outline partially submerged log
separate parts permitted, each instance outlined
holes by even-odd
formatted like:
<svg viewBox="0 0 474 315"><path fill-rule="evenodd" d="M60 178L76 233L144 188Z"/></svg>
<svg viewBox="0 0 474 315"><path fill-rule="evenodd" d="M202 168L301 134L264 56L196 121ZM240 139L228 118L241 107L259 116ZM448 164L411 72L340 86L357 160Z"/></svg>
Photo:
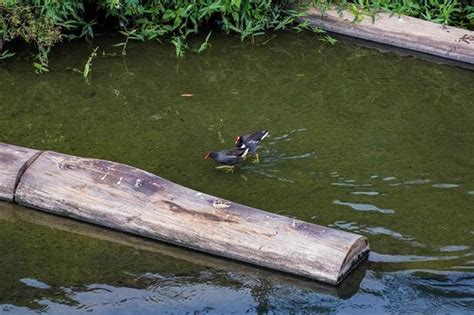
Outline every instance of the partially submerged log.
<svg viewBox="0 0 474 315"><path fill-rule="evenodd" d="M320 27L327 31L403 48L434 55L449 59L467 63L474 64L474 32L467 30L435 23L403 15L399 15L388 12L379 12L373 17L361 14L362 21L357 21L356 16L348 10L338 11L336 7L323 12L316 8L310 8L305 12L305 16L302 19L307 21L314 26Z"/></svg>
<svg viewBox="0 0 474 315"><path fill-rule="evenodd" d="M10 145L4 145L0 142L0 200L4 200L12 202L14 198L14 193L19 180L24 171L28 165L40 152L36 150Z"/></svg>
<svg viewBox="0 0 474 315"><path fill-rule="evenodd" d="M255 209L189 189L142 170L122 164L101 160L83 158L47 151L40 154L21 176L15 192L15 201L20 204L57 214L213 254L315 279L333 284L339 283L353 268L365 258L369 250L367 239L362 236L316 225ZM10 146L0 144L0 152ZM1 159L0 167L4 168Z"/></svg>
<svg viewBox="0 0 474 315"><path fill-rule="evenodd" d="M256 266L235 261L195 251L185 249L175 246L111 229L74 220L40 211L27 208L20 205L0 202L0 221L25 222L49 228L108 242L118 244L150 253L159 254L169 258L186 262L193 265L198 269L208 270L210 268L230 276L229 284L235 283L239 286L243 286L247 283L257 281L268 284L272 288L292 288L292 290L298 290L328 295L344 299L350 298L359 291L361 282L365 275L367 264L363 263L347 277L340 285L336 286L292 275L287 273L275 272L269 269L260 268Z"/></svg>

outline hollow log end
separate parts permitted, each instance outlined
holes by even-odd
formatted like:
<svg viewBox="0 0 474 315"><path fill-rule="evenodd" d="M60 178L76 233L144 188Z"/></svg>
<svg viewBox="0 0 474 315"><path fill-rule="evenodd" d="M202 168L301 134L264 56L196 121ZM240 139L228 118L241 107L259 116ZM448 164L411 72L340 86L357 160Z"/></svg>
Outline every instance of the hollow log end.
<svg viewBox="0 0 474 315"><path fill-rule="evenodd" d="M338 284L356 267L363 261L366 259L370 250L368 240L366 237L360 236L352 245L347 254L339 270L339 274L337 278L336 284Z"/></svg>

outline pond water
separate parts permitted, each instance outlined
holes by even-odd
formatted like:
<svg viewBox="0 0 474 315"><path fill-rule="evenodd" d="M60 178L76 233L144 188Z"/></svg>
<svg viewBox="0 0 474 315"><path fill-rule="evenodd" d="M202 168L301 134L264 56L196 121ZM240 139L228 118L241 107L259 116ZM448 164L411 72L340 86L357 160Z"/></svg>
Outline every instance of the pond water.
<svg viewBox="0 0 474 315"><path fill-rule="evenodd" d="M26 54L0 67L0 141L27 147L111 160L133 165L194 189L254 207L368 236L372 251L368 260L338 287L287 275L147 240L5 203L0 203L0 312L23 313L42 311L71 314L94 311L104 314L169 313L351 313L471 313L474 307L474 72L365 48L343 41L334 46L323 43L311 34L282 34L260 39L254 44L215 34L211 49L200 55L190 54L178 60L171 45L130 43L125 58L110 55L121 50L112 46L122 39L107 36L92 43L70 43L54 50L51 57L51 72L41 76L36 75ZM260 150L261 163L248 163L231 175L215 170L213 162L202 159L208 150L232 147L235 135L261 128L271 131ZM70 68L81 68L93 48L100 46L88 82Z"/></svg>

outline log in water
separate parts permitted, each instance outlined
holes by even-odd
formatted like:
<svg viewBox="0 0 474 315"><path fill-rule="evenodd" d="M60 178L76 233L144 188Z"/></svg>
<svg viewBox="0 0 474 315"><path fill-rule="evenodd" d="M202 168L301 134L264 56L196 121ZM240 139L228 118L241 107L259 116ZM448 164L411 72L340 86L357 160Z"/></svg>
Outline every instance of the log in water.
<svg viewBox="0 0 474 315"><path fill-rule="evenodd" d="M40 152L40 151L25 148L12 145L7 145L0 143L0 200L13 201L15 188L18 183L21 176L28 165Z"/></svg>
<svg viewBox="0 0 474 315"><path fill-rule="evenodd" d="M395 14L388 12L379 12L373 17L362 14L358 17L363 19L358 21L356 16L348 10L339 10L334 7L323 12L316 8L309 8L302 19L309 22L312 26L322 27L324 30L362 39L421 52L474 65L474 32L468 30L435 23L408 16Z"/></svg>
<svg viewBox="0 0 474 315"><path fill-rule="evenodd" d="M8 177L0 171L0 187L5 191L11 191L14 197L5 199L30 207L135 234L213 254L315 279L336 285L360 262L366 257L369 249L367 239L362 236L312 224L252 208L189 189L147 172L127 165L102 160L83 158L47 151L38 153L6 144L0 144L0 169L9 169ZM11 181L12 162L19 171L15 181ZM11 150L24 152L12 155Z"/></svg>
<svg viewBox="0 0 474 315"><path fill-rule="evenodd" d="M290 287L294 290L298 290L331 296L344 299L350 298L358 292L366 271L367 264L363 263L346 277L340 285L336 286L302 277L294 276L288 273L276 272L270 269L255 267L256 265L244 264L234 260L224 259L214 255L210 255L200 252L188 250L162 242L158 242L152 239L136 236L111 229L74 220L9 203L0 203L0 221L7 221L18 226L25 222L31 223L37 226L43 226L49 229L60 230L69 233L120 245L149 253L159 254L167 258L179 261L183 261L195 266L196 270L213 270L222 273L229 281L230 286L236 285L241 286L258 281L271 288L286 288ZM49 266L50 270L55 267ZM126 251L125 255L131 253Z"/></svg>

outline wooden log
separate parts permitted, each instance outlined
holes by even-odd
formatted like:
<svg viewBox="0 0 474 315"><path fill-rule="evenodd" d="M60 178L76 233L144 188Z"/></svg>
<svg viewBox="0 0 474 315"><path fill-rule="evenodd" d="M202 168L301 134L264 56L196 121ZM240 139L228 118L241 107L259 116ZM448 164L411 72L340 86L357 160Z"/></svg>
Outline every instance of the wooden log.
<svg viewBox="0 0 474 315"><path fill-rule="evenodd" d="M336 286L284 273L278 272L239 262L182 248L154 240L136 236L111 229L74 220L44 212L31 209L15 204L0 202L0 221L25 222L92 238L162 255L172 259L180 260L206 270L210 268L231 275L233 280L229 279L229 285L237 281L240 288L250 282L257 281L265 282L272 288L292 286L292 290L298 290L333 296L338 298L349 299L359 291L361 282L365 275L367 263L363 263L347 277L340 285Z"/></svg>
<svg viewBox="0 0 474 315"><path fill-rule="evenodd" d="M403 15L392 14L388 12L380 12L376 14L374 18L367 15L362 15L363 20L355 22L355 14L345 10L339 13L337 9L333 8L323 12L316 8L309 8L302 19L307 21L314 26L320 27L328 31L367 40L390 45L421 52L471 64L474 64L474 32L467 30L435 23Z"/></svg>
<svg viewBox="0 0 474 315"><path fill-rule="evenodd" d="M15 201L26 206L178 245L205 252L319 280L336 285L359 263L368 255L368 240L362 236L316 225L255 209L186 188L147 172L125 165L108 161L83 158L45 151L25 170L15 192Z"/></svg>
<svg viewBox="0 0 474 315"><path fill-rule="evenodd" d="M39 151L11 145L4 144L0 143L0 200L13 201L15 188L21 175L28 165L39 153Z"/></svg>

